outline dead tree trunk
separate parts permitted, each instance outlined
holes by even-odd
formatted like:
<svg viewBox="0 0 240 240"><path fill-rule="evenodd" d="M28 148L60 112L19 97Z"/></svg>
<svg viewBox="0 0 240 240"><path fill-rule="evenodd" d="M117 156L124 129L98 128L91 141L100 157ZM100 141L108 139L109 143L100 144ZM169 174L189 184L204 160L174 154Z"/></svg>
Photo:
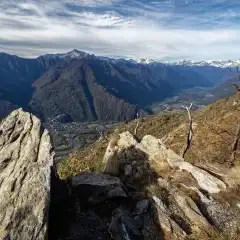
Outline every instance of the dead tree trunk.
<svg viewBox="0 0 240 240"><path fill-rule="evenodd" d="M182 152L182 157L184 158L186 153L188 150L191 144L192 139L193 135L192 120L191 112L190 111L192 107L192 102L189 107L185 106L182 106L183 108L187 110L189 121L188 127L188 131L187 140Z"/></svg>
<svg viewBox="0 0 240 240"><path fill-rule="evenodd" d="M139 118L137 121L137 124L134 131L134 135L137 136L137 132L139 125Z"/></svg>
<svg viewBox="0 0 240 240"><path fill-rule="evenodd" d="M236 158L237 150L240 137L240 123L237 127L236 133L232 147L231 163L233 164Z"/></svg>
<svg viewBox="0 0 240 240"><path fill-rule="evenodd" d="M240 87L236 84L233 84L237 90L238 91L240 91Z"/></svg>
<svg viewBox="0 0 240 240"><path fill-rule="evenodd" d="M96 129L98 132L100 136L100 140L103 139L105 139L107 141L109 140L104 136L103 131L100 131L96 126Z"/></svg>
<svg viewBox="0 0 240 240"><path fill-rule="evenodd" d="M134 135L137 136L137 132L139 125L139 114L138 112L136 116L137 124L134 131Z"/></svg>
<svg viewBox="0 0 240 240"><path fill-rule="evenodd" d="M239 67L236 67L237 79L238 83L240 80L240 74ZM236 91L240 91L240 87L237 83L233 83L233 86L238 90ZM230 68L229 67L229 71L232 72L232 69Z"/></svg>

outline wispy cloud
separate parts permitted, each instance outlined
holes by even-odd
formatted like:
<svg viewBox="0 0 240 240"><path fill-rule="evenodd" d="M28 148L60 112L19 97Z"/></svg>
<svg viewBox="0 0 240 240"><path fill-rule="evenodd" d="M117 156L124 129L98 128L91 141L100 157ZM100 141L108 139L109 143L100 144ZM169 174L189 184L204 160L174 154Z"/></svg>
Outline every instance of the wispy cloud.
<svg viewBox="0 0 240 240"><path fill-rule="evenodd" d="M169 59L238 59L240 55L240 4L238 0L197 0L165 0L159 1L141 0L48 0L1 0L0 5L0 51L7 52L27 57L34 57L45 53L64 52L75 48L99 55L110 56L120 56L138 58L146 57L160 60Z"/></svg>

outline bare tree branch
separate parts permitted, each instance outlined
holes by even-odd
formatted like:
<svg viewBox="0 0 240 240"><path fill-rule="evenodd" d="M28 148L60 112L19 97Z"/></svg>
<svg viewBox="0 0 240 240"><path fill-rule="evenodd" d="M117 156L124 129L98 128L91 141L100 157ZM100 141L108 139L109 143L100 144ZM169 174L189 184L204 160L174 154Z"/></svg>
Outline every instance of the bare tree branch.
<svg viewBox="0 0 240 240"><path fill-rule="evenodd" d="M235 83L233 84L238 91L240 91L240 87L236 84Z"/></svg>
<svg viewBox="0 0 240 240"><path fill-rule="evenodd" d="M138 119L137 124L134 131L135 136L137 136L137 132L139 125L139 121Z"/></svg>
<svg viewBox="0 0 240 240"><path fill-rule="evenodd" d="M103 131L100 131L97 126L96 129L98 132L100 136L100 139L105 139L107 142L108 140L104 135Z"/></svg>
<svg viewBox="0 0 240 240"><path fill-rule="evenodd" d="M188 108L188 106L184 106L182 105L183 108L187 110L189 121L188 130L188 134L186 143L183 150L182 157L184 158L185 155L189 148L190 147L193 135L192 120L191 112L190 111L192 107L193 103L192 102Z"/></svg>
<svg viewBox="0 0 240 240"><path fill-rule="evenodd" d="M240 137L240 124L238 124L236 131L236 133L234 141L232 146L232 150L231 161L233 164L236 158L237 150Z"/></svg>
<svg viewBox="0 0 240 240"><path fill-rule="evenodd" d="M239 66L237 66L236 69L237 77L238 79L236 80L240 81L240 75ZM239 86L235 83L232 85L238 90L236 91L240 91L240 86ZM231 67L230 66L229 68L228 68L231 73L232 71Z"/></svg>
<svg viewBox="0 0 240 240"><path fill-rule="evenodd" d="M134 131L134 135L137 136L137 132L139 125L139 113L136 114L137 124Z"/></svg>

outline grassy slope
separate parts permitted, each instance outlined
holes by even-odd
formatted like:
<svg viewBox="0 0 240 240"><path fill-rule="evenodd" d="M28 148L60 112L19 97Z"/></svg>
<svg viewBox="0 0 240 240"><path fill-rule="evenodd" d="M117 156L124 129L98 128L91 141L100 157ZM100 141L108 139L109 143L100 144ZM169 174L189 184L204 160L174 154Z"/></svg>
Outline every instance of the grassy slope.
<svg viewBox="0 0 240 240"><path fill-rule="evenodd" d="M210 105L203 109L194 113L193 116L193 129L194 133L191 147L185 157L186 160L194 163L207 162L224 164L231 165L230 159L232 152L232 147L236 133L237 125L240 124L240 94L238 93L231 97L217 101L215 104ZM167 145L179 154L183 148L185 142L187 131L187 124L183 123L177 128L170 132L168 135ZM240 154L239 149L235 160L240 162Z"/></svg>
<svg viewBox="0 0 240 240"><path fill-rule="evenodd" d="M237 124L240 124L240 94L235 94L234 96L219 101L214 104L208 106L202 110L193 113L193 118L194 134L191 147L185 157L186 161L197 163L203 163L207 162L225 164L228 166L231 165L230 158L232 151L232 146L236 130ZM144 135L149 134L159 138L163 138L167 146L168 146L178 153L181 153L185 143L187 135L188 119L186 113L182 112L183 113L167 113L157 116L149 116L140 120L137 136L140 140ZM97 171L101 169L101 164L108 142L104 140L96 142L84 149L69 155L69 157L63 161L59 168L59 174L62 179L78 174L84 170L93 170ZM136 125L136 120L127 124L123 124L118 128L117 132L120 133L127 130L133 133ZM116 135L115 129L107 136L109 139ZM240 161L240 153L239 149L235 160L236 162Z"/></svg>

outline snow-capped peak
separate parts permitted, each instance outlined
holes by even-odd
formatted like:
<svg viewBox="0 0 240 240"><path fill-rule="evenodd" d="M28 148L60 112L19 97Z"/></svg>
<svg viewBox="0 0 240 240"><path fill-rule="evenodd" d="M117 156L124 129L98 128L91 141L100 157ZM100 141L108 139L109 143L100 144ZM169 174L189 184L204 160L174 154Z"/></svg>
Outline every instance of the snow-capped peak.
<svg viewBox="0 0 240 240"><path fill-rule="evenodd" d="M148 58L135 59L131 58L127 59L118 59L114 58L97 56L86 53L75 49L71 51L66 53L54 54L50 54L44 55L45 58L49 58L68 59L81 59L87 57L89 57L112 62L127 61L136 64L147 64L145 65L152 64L163 64L173 66L187 66L191 67L198 66L206 66L222 68L233 68L240 67L240 59L238 60L214 60L200 61L184 60L176 62L170 62L156 61L152 59Z"/></svg>
<svg viewBox="0 0 240 240"><path fill-rule="evenodd" d="M143 59L131 59L129 60L139 64L154 64L154 63L158 64L159 63L174 66L188 66L192 67L197 66L209 66L221 68L231 68L240 67L240 60L214 60L200 61L184 60L176 62L168 62L156 61L152 59L147 58Z"/></svg>
<svg viewBox="0 0 240 240"><path fill-rule="evenodd" d="M77 59L85 57L89 55L89 54L86 53L82 51L79 51L75 49L65 54L63 54L63 57L69 57L73 59Z"/></svg>
<svg viewBox="0 0 240 240"><path fill-rule="evenodd" d="M51 54L47 54L43 56L49 58L71 59L80 59L91 55L87 53L75 49L71 51L66 53Z"/></svg>
<svg viewBox="0 0 240 240"><path fill-rule="evenodd" d="M193 61L187 60L189 61L184 60L183 61L175 62L165 62L165 64L169 65L190 66L194 67L195 66L209 66L221 68L229 68L240 67L240 60L217 60L199 61Z"/></svg>
<svg viewBox="0 0 240 240"><path fill-rule="evenodd" d="M136 60L137 63L144 64L150 64L155 62L153 59L145 58L141 59Z"/></svg>

